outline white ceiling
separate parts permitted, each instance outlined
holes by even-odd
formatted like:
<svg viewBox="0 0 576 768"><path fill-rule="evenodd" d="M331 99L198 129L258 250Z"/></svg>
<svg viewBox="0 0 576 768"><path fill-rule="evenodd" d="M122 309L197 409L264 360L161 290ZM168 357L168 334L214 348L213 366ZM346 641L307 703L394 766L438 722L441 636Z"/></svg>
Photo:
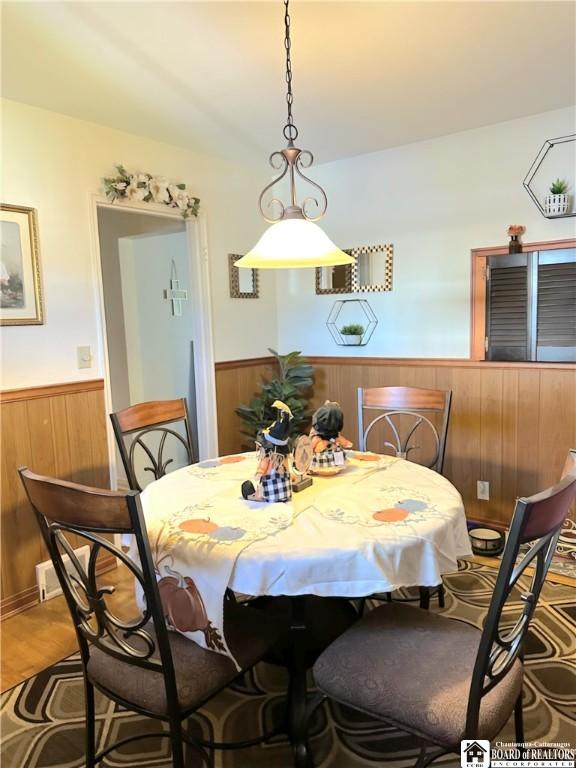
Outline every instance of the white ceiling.
<svg viewBox="0 0 576 768"><path fill-rule="evenodd" d="M294 118L300 130L299 146L313 150L319 163L567 106L575 102L575 4L571 2L300 2L292 3ZM3 3L3 96L192 149L261 163L271 151L285 145L281 132L285 118L283 56L283 8L281 0L266 2L14 2Z"/></svg>

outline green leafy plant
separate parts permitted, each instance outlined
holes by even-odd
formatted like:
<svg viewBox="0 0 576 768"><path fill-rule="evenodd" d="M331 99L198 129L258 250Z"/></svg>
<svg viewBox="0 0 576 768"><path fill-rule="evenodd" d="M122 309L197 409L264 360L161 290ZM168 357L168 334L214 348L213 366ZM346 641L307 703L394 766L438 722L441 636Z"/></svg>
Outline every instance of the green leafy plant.
<svg viewBox="0 0 576 768"><path fill-rule="evenodd" d="M268 349L276 361L275 367L278 375L270 380L259 384L261 392L254 397L248 405L240 405L235 411L245 424L242 433L254 439L258 431L270 425L277 416L276 409L272 409L272 404L276 399L284 402L291 410L293 418L290 422L290 436L300 435L310 419L311 414L308 408L308 398L305 392L313 385L313 369L299 351L290 352L284 356L272 349Z"/></svg>
<svg viewBox="0 0 576 768"><path fill-rule="evenodd" d="M564 180L558 178L550 185L550 192L553 194L563 194L567 191L568 187L568 183Z"/></svg>
<svg viewBox="0 0 576 768"><path fill-rule="evenodd" d="M345 336L350 335L355 335L362 336L365 331L364 326L360 324L347 324L340 329L340 333Z"/></svg>

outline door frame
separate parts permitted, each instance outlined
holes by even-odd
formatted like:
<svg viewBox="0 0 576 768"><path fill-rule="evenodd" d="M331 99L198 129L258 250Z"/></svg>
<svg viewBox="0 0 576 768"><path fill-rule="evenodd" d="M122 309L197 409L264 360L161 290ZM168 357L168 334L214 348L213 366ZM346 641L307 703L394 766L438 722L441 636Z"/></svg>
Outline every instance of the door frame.
<svg viewBox="0 0 576 768"><path fill-rule="evenodd" d="M215 367L209 258L206 214L202 212L197 216L185 220L190 274L190 285L188 289L194 311L194 366L197 407L197 427L200 459L210 458L218 455ZM105 405L107 414L112 412L110 373L99 234L98 229L98 209L103 208L183 220L179 209L170 209L160 204L136 202L110 202L104 195L92 194L90 205L90 228L91 232L93 284L96 292L98 359L102 361L100 367L103 371ZM107 418L107 438L111 488L117 488L117 461L114 435L110 419Z"/></svg>

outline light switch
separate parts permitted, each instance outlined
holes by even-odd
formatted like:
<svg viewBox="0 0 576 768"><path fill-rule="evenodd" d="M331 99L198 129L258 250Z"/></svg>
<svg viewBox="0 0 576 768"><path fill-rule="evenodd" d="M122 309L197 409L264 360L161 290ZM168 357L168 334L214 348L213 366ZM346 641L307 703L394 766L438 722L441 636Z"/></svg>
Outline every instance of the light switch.
<svg viewBox="0 0 576 768"><path fill-rule="evenodd" d="M78 369L92 368L92 355L90 346L82 346L77 348Z"/></svg>

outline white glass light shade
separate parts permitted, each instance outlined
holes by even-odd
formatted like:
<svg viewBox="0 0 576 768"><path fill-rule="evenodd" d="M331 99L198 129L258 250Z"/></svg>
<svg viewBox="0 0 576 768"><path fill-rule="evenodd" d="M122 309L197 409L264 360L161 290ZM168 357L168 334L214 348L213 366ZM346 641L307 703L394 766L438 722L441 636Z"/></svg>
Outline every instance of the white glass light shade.
<svg viewBox="0 0 576 768"><path fill-rule="evenodd" d="M354 258L340 250L315 223L302 218L288 218L273 224L267 229L252 250L234 263L236 267L267 269L268 268L293 268L314 267L349 264L354 263Z"/></svg>

